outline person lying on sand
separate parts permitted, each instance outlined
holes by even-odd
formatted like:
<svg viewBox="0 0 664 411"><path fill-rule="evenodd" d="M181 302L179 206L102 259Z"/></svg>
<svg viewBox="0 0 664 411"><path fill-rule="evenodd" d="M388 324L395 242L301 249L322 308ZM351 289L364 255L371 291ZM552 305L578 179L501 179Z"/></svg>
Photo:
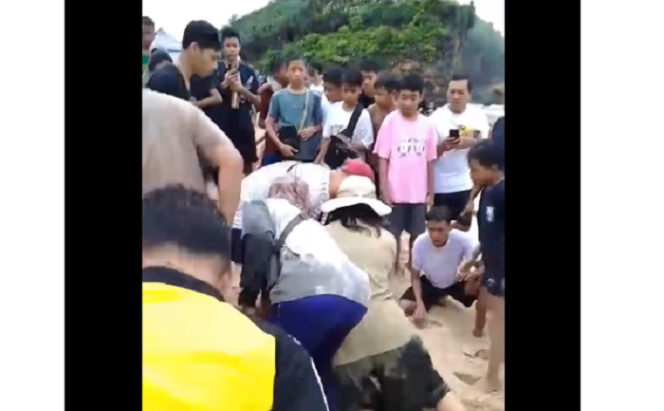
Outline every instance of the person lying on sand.
<svg viewBox="0 0 664 411"><path fill-rule="evenodd" d="M321 208L323 212L329 213L327 231L350 260L369 275L371 287L371 298L366 315L346 338L334 358L335 372L339 385L337 400L337 411L357 411L364 409L395 411L418 411L431 408L443 411L462 411L464 407L432 365L431 359L410 321L406 318L390 290L389 279L396 253L396 240L384 227L384 217L391 212L390 207L377 199L375 187L369 179L362 177L350 176L341 183L337 197L323 204Z"/></svg>

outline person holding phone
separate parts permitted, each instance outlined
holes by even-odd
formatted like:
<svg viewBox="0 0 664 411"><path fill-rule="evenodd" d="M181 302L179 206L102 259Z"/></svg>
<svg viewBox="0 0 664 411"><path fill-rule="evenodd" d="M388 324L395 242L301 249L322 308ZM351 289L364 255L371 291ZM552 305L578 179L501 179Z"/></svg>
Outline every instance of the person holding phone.
<svg viewBox="0 0 664 411"><path fill-rule="evenodd" d="M305 162L313 162L320 145L322 124L321 96L305 87L305 77L307 70L305 62L302 58L295 57L287 60L288 87L275 93L271 102L268 116L265 122L267 138L271 140L277 148L282 160L293 159Z"/></svg>
<svg viewBox="0 0 664 411"><path fill-rule="evenodd" d="M480 140L488 137L489 129L489 124L485 114L480 108L468 104L471 98L472 86L470 79L463 75L454 75L449 83L447 92L448 102L445 106L434 111L429 118L437 128L438 134L437 159L435 167L435 188L434 205L448 207L452 213L454 221L454 227L466 231L471 227L472 215L463 212L470 199L473 187L473 183L470 177L467 156L468 150Z"/></svg>

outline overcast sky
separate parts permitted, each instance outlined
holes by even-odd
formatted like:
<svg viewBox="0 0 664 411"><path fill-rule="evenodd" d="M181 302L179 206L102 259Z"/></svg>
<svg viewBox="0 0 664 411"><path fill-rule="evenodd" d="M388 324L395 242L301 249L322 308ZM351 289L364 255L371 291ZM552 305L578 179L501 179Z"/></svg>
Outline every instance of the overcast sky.
<svg viewBox="0 0 664 411"><path fill-rule="evenodd" d="M192 20L207 20L218 26L225 24L233 14L243 15L265 6L270 1L264 0L143 0L143 13L155 21L157 28L162 28L179 39L187 23ZM477 14L483 19L492 22L497 29L504 34L504 0L475 0ZM469 3L471 0L460 0L461 3Z"/></svg>

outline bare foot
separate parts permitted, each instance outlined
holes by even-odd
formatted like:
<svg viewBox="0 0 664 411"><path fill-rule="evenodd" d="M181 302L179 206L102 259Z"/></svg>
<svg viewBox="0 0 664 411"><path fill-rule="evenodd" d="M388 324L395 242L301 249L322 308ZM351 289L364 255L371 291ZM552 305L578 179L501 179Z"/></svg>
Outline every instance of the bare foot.
<svg viewBox="0 0 664 411"><path fill-rule="evenodd" d="M501 390L501 384L498 378L482 377L475 385L478 389L485 393L491 393L496 392Z"/></svg>
<svg viewBox="0 0 664 411"><path fill-rule="evenodd" d="M484 336L483 330L481 329L475 329L472 331L472 335L475 337L480 338Z"/></svg>

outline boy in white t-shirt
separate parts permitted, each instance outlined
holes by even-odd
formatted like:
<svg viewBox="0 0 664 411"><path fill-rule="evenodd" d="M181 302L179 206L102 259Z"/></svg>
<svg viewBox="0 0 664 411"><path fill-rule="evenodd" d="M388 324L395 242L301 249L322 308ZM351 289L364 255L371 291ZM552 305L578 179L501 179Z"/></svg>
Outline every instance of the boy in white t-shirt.
<svg viewBox="0 0 664 411"><path fill-rule="evenodd" d="M343 136L339 133L347 128L351 119L352 115L359 103L359 98L362 91L362 87L363 77L361 71L354 69L344 71L342 83L342 102L330 103L326 110L322 136L323 138L320 151L316 159L316 163L323 163L329 147L331 136ZM358 120L352 136L347 141L352 148L357 151L361 160L365 160L367 151L371 150L374 142L373 128L370 116L367 110L363 109Z"/></svg>

